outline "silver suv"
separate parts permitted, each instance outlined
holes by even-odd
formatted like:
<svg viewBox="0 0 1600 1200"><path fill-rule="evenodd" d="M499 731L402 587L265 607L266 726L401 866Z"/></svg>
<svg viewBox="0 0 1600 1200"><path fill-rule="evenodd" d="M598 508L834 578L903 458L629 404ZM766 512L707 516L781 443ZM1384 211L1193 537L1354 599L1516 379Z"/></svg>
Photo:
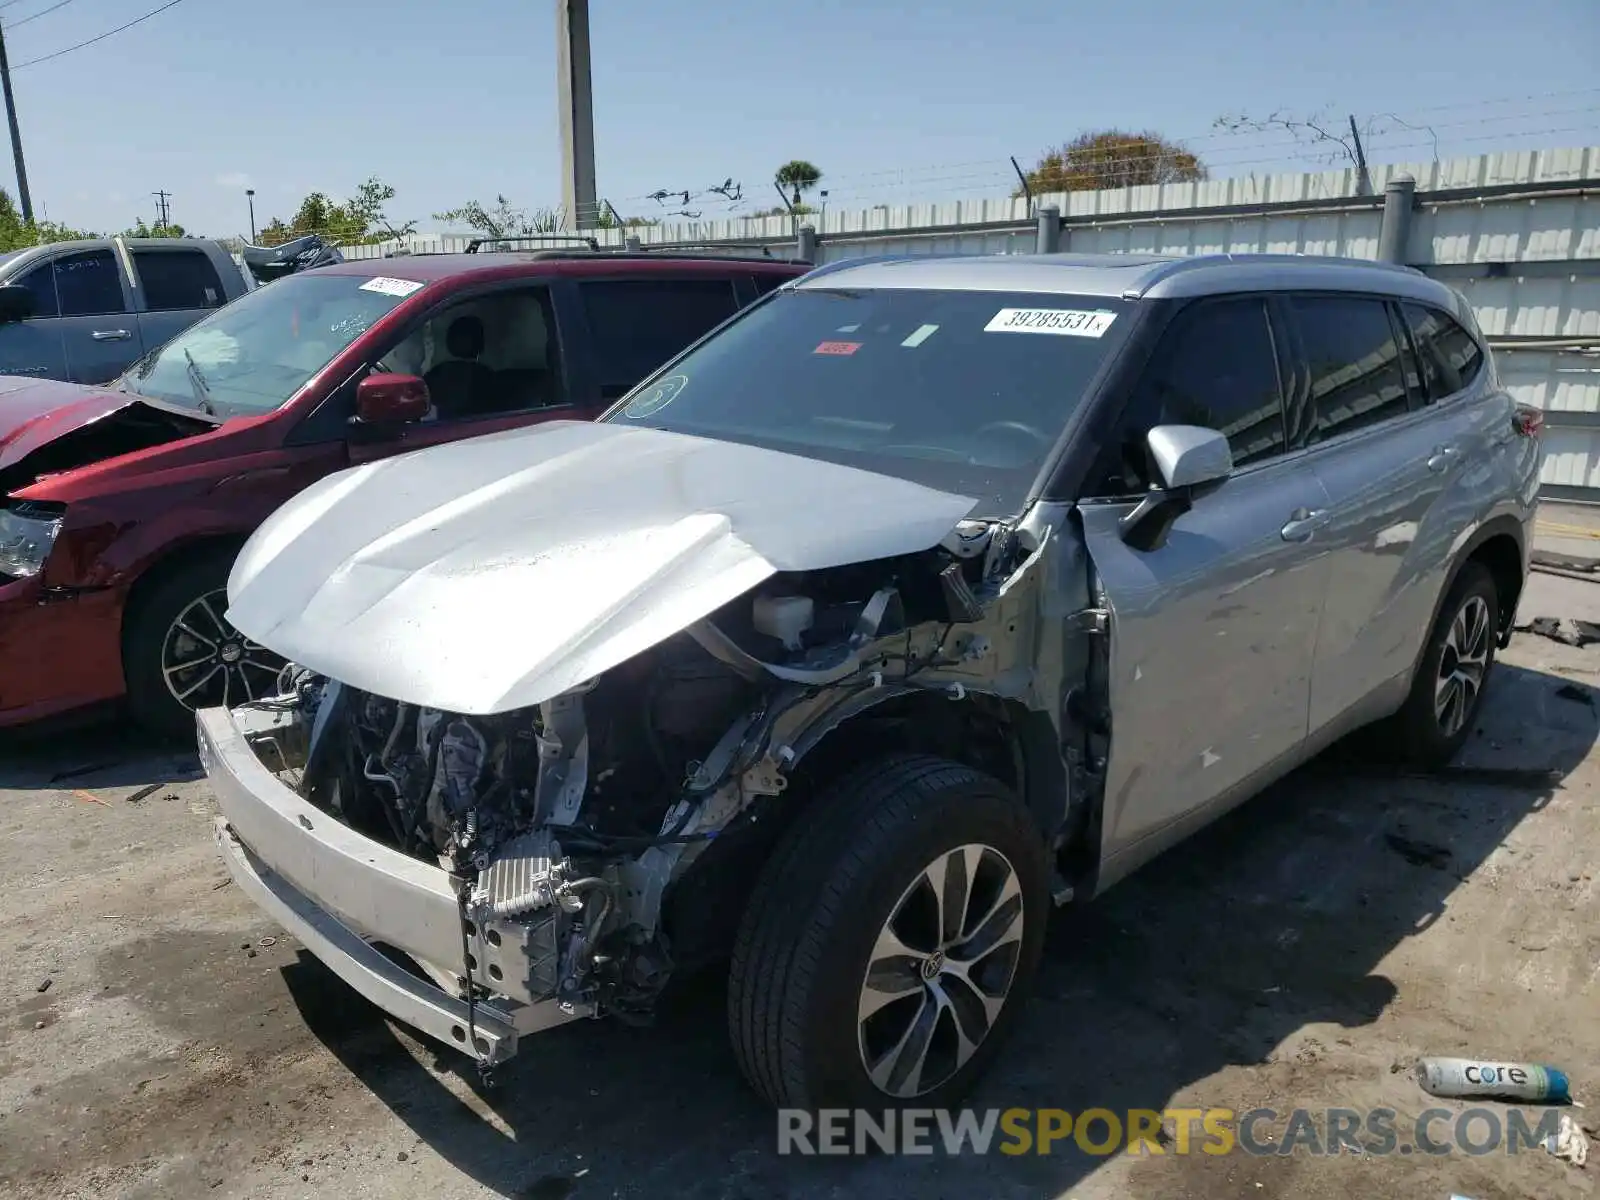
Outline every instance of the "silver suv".
<svg viewBox="0 0 1600 1200"><path fill-rule="evenodd" d="M217 841L237 883L345 981L389 1013L493 1068L531 1033L584 1016L645 1019L673 976L728 958L731 1037L744 1073L770 1103L799 1108L951 1104L991 1062L1034 974L1051 905L1087 900L1351 730L1377 722L1420 764L1444 763L1466 738L1524 582L1540 460L1538 414L1511 401L1463 298L1411 269L1308 257L1061 257L867 260L820 269L777 290L660 368L596 423L562 422L445 445L332 475L277 511L241 553L229 584L231 623L290 661L272 698L197 715L202 751L222 808ZM401 949L418 968L403 970L370 943Z"/></svg>

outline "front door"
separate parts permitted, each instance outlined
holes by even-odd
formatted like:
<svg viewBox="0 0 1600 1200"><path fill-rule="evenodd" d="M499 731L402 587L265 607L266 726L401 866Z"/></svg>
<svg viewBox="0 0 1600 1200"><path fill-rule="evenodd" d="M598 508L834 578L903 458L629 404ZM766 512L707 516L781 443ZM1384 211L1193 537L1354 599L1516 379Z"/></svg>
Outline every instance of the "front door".
<svg viewBox="0 0 1600 1200"><path fill-rule="evenodd" d="M379 355L373 367L376 371L421 376L428 385L433 408L428 418L395 431L352 436L349 453L352 462L363 462L423 447L554 419L580 419L591 414L572 404L561 335L549 286L522 285L454 299L425 315Z"/></svg>
<svg viewBox="0 0 1600 1200"><path fill-rule="evenodd" d="M68 376L62 325L56 294L53 261L48 259L14 282L33 294L33 316L27 320L0 325L0 375L65 380Z"/></svg>
<svg viewBox="0 0 1600 1200"><path fill-rule="evenodd" d="M211 257L203 250L177 245L170 247L140 247L131 251L131 257L138 280L138 326L145 348L156 349L227 302L227 295Z"/></svg>
<svg viewBox="0 0 1600 1200"><path fill-rule="evenodd" d="M55 261L55 275L69 379L76 383L105 384L117 378L143 354L143 345L122 274L112 250L107 248L64 254Z"/></svg>
<svg viewBox="0 0 1600 1200"><path fill-rule="evenodd" d="M1111 745L1104 791L1102 861L1143 858L1207 807L1246 795L1250 781L1299 752L1305 740L1316 634L1328 573L1317 547L1317 528L1328 502L1320 481L1303 462L1287 454L1279 364L1265 303L1252 297L1201 301L1179 313L1165 332L1124 416L1119 456L1095 491L1114 493L1080 503L1087 548L1109 608ZM1228 434L1235 461L1235 475L1178 519L1163 546L1146 552L1131 548L1119 537L1118 520L1133 508L1133 495L1150 483L1131 448L1156 424L1199 424Z"/></svg>

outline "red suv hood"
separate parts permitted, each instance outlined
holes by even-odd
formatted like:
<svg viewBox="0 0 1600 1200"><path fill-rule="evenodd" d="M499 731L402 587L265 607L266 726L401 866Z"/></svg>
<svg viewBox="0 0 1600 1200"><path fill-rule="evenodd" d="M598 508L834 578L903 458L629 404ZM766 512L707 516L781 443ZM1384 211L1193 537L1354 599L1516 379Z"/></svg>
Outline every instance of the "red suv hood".
<svg viewBox="0 0 1600 1200"><path fill-rule="evenodd" d="M130 394L59 381L5 376L0 376L0 470L13 465L32 452L66 434L97 421L133 403L138 398Z"/></svg>

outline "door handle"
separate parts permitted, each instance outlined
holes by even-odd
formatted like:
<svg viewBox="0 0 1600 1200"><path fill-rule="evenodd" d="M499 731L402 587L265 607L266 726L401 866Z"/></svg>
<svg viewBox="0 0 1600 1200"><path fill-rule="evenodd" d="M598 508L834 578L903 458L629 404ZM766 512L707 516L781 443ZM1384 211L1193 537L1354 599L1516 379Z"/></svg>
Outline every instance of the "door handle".
<svg viewBox="0 0 1600 1200"><path fill-rule="evenodd" d="M1459 455L1459 450L1453 446L1444 446L1437 449L1432 457L1427 460L1427 466L1430 471L1436 473L1442 473L1450 467Z"/></svg>
<svg viewBox="0 0 1600 1200"><path fill-rule="evenodd" d="M93 331L91 335L94 341L117 341L129 339L131 335L129 331L121 329L101 330Z"/></svg>
<svg viewBox="0 0 1600 1200"><path fill-rule="evenodd" d="M1291 542L1304 542L1310 540L1316 530L1322 526L1326 510L1311 510L1303 507L1294 511L1286 524L1282 527L1281 534L1283 540Z"/></svg>

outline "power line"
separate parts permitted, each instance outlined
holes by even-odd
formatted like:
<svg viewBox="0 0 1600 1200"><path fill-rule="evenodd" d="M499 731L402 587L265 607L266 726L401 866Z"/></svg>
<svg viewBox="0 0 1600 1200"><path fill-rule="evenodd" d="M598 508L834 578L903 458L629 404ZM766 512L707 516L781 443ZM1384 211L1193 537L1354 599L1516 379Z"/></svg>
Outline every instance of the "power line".
<svg viewBox="0 0 1600 1200"><path fill-rule="evenodd" d="M58 0L58 2L38 12L5 25L7 29L15 29L58 10L73 2L73 0Z"/></svg>
<svg viewBox="0 0 1600 1200"><path fill-rule="evenodd" d="M79 43L25 62L13 67L13 71L19 70L61 57L99 42L132 28L176 6L183 0L168 0L168 2L122 25Z"/></svg>

